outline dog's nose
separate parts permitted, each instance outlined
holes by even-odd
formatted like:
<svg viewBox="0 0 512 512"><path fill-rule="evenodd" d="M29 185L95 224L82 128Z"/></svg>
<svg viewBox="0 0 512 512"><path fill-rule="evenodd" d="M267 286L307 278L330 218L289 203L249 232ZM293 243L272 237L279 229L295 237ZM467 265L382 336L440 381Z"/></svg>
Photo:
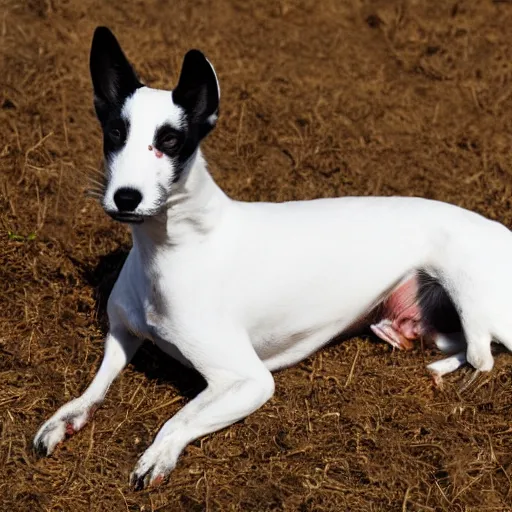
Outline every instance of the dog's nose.
<svg viewBox="0 0 512 512"><path fill-rule="evenodd" d="M142 200L142 194L138 190L131 188L120 188L115 192L114 197L114 201L117 207L120 212L130 212L135 210Z"/></svg>

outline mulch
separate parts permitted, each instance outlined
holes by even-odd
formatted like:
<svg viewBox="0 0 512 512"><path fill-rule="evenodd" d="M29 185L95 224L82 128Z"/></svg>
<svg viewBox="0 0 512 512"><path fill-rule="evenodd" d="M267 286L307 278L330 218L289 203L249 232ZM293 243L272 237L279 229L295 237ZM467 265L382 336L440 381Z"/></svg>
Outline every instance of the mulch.
<svg viewBox="0 0 512 512"><path fill-rule="evenodd" d="M7 511L439 511L512 511L512 355L497 356L495 369L461 393L460 385L468 369L447 378L444 390L434 389L424 366L439 355L418 347L410 353L398 353L374 338L360 337L331 345L295 367L276 373L276 394L265 406L238 424L197 441L186 449L166 486L136 494L128 488L128 474L161 425L202 387L196 373L187 371L148 344L114 384L91 424L47 459L37 460L30 445L37 429L60 405L83 392L99 365L106 330L105 299L130 246L129 230L108 218L85 192L101 167L101 133L93 112L88 56L93 29L101 24L112 28L144 81L154 87L173 88L184 53L193 46L204 51L216 68L221 87L221 116L216 129L203 146L212 174L227 193L236 199L276 201L345 195L416 195L452 202L481 213L512 228L512 3L504 0L360 0L198 1L3 0L0 24L0 509Z"/></svg>

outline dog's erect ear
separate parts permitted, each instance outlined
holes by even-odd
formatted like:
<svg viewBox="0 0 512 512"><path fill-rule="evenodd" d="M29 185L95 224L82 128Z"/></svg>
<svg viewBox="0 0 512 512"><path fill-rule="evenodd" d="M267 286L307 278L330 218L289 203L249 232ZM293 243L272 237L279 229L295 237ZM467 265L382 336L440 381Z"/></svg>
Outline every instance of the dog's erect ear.
<svg viewBox="0 0 512 512"><path fill-rule="evenodd" d="M136 89L143 87L132 67L126 58L114 34L106 27L97 27L93 37L90 55L90 70L94 91L94 101L98 118L103 121L108 110L122 106L126 98L134 93Z"/></svg>
<svg viewBox="0 0 512 512"><path fill-rule="evenodd" d="M214 70L211 64L199 50L191 50L185 55L178 84L173 91L173 99L174 103L184 108L191 121L198 124L208 124L212 128L215 124L217 119L219 104L219 88L217 78Z"/></svg>

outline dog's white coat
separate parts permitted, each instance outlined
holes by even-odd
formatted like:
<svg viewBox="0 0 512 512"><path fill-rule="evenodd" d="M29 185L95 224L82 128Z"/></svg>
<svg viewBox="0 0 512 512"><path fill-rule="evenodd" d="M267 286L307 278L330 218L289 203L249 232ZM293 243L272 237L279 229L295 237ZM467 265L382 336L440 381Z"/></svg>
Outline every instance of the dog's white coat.
<svg viewBox="0 0 512 512"><path fill-rule="evenodd" d="M180 109L173 105L171 93L144 88L137 91L124 109L133 129L125 147L110 164L111 177L105 197L105 208L116 208L111 198L117 188L128 186L140 189L144 198L136 213L158 214L132 227L133 247L112 292L108 305L110 325L103 363L89 388L82 396L63 406L39 431L34 443L43 443L49 454L63 438L68 423L78 430L84 425L92 405L101 403L111 383L133 355L144 337L152 340L164 351L197 369L207 379L208 387L166 423L140 459L131 478L154 482L174 468L180 453L190 441L238 421L262 406L274 393L273 371L297 363L352 326L415 269L422 268L441 282L459 309L467 343L467 360L480 371L492 369L491 339L496 339L512 350L512 319L509 295L512 288L512 235L505 226L449 204L415 198L352 197L276 204L236 202L227 197L210 176L200 149L194 154L182 179L170 186L173 169L166 157L159 159L147 149L157 125L166 122L179 123ZM466 360L464 352L436 365L440 373L453 370ZM164 203L155 191L165 189Z"/></svg>

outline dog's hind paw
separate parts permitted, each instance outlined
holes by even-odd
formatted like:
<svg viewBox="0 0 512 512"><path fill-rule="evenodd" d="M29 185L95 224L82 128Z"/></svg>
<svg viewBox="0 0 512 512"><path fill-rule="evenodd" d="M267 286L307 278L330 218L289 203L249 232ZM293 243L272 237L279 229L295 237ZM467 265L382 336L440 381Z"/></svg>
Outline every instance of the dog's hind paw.
<svg viewBox="0 0 512 512"><path fill-rule="evenodd" d="M433 385L435 389L443 390L444 388L444 383L442 374L435 372L431 372L431 376Z"/></svg>
<svg viewBox="0 0 512 512"><path fill-rule="evenodd" d="M491 371L494 365L494 359L491 351L490 340L487 345L483 344L472 344L468 343L467 354L467 361L477 370L483 372L487 372Z"/></svg>

